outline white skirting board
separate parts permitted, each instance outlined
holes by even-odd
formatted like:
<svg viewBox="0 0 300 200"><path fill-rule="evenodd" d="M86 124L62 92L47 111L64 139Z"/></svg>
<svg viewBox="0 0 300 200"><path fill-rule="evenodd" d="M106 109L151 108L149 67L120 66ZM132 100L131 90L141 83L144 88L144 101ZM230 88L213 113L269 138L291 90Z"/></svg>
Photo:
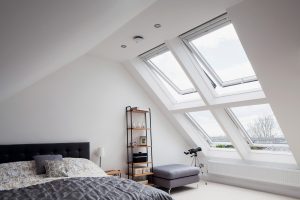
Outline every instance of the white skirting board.
<svg viewBox="0 0 300 200"><path fill-rule="evenodd" d="M294 169L285 169L243 164L239 163L225 163L212 161L208 161L208 172L207 176L209 181L221 183L263 191L278 194L299 198L300 198L300 170Z"/></svg>
<svg viewBox="0 0 300 200"><path fill-rule="evenodd" d="M208 179L210 182L214 182L219 183L230 185L244 188L249 189L257 190L258 191L267 192L275 194L287 196L300 199L300 188L298 187L289 186L281 185L276 184L250 180L232 177L225 176L213 174L209 174Z"/></svg>

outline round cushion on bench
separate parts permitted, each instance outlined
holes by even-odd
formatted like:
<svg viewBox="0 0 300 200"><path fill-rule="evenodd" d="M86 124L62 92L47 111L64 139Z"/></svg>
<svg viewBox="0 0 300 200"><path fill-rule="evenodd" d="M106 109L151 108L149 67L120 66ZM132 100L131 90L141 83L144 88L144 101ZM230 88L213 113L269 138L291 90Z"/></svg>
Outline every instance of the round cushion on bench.
<svg viewBox="0 0 300 200"><path fill-rule="evenodd" d="M176 164L170 164L172 165L168 165L158 166L153 168L154 176L166 179L177 179L179 178L191 176L198 175L200 171L198 167L188 166L190 165Z"/></svg>

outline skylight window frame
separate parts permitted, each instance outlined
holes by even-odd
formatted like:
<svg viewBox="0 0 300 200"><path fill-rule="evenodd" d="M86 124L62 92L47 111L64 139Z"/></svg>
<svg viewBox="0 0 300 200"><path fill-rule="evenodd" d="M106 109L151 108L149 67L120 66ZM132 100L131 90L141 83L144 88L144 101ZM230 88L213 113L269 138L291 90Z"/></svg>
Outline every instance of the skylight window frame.
<svg viewBox="0 0 300 200"><path fill-rule="evenodd" d="M225 110L228 115L233 122L243 135L251 150L251 147L273 147L271 146L278 147L285 147L289 148L289 145L287 144L259 144L253 143L253 142L248 134L246 130L238 118L231 109L232 108L225 108ZM259 152L263 152L280 153L288 153L286 152L275 151L261 150L253 150L251 151ZM261 104L253 104L256 105L263 105ZM249 105L247 106L251 106L253 105Z"/></svg>
<svg viewBox="0 0 300 200"><path fill-rule="evenodd" d="M204 67L200 67L206 74L210 80L213 87L214 88L218 85L224 88L241 84L255 82L253 81L258 81L258 79L256 75L252 76L249 76L241 78L228 81L223 81L211 66L209 63L201 53L191 42L193 40L214 31L219 29L229 24L231 24L231 20L229 19L227 14L226 13L209 21L195 28L190 31L179 36L184 43L188 48L190 51L203 66Z"/></svg>
<svg viewBox="0 0 300 200"><path fill-rule="evenodd" d="M218 148L213 145L231 145L233 146L234 145L230 142L213 142L210 137L207 133L201 126L189 113L185 113L186 118L190 121L193 126L194 124L194 126L197 130L198 131L200 132L205 139L208 144L209 144L210 148L215 148L213 149ZM226 148L222 149L225 150L229 150ZM227 138L227 136L224 130L223 130L226 136ZM211 112L208 110L207 110L207 111ZM221 126L220 128L222 129Z"/></svg>
<svg viewBox="0 0 300 200"><path fill-rule="evenodd" d="M243 135L246 140L246 141L249 146L250 147L255 145L252 141L250 137L247 133L245 129L241 123L230 108L225 108L225 111L233 122L237 128L241 131Z"/></svg>
<svg viewBox="0 0 300 200"><path fill-rule="evenodd" d="M164 74L150 59L154 57L162 54L166 52L170 51L165 44L163 44L159 46L139 56L146 64L150 69L154 71L167 83L180 95L185 95L194 93L198 93L199 92L195 89L197 88L192 88L184 90L181 90L181 89L177 87L178 86Z"/></svg>

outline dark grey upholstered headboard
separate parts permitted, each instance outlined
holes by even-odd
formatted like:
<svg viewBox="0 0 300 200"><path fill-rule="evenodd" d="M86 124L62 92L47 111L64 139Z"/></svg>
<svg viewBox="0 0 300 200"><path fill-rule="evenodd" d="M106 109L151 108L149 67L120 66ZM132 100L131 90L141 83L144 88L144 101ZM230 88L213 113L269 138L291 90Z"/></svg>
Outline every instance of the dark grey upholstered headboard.
<svg viewBox="0 0 300 200"><path fill-rule="evenodd" d="M0 145L0 163L4 163L20 161L26 161L33 160L33 156L37 155L54 154L60 154L64 156L62 157L84 158L89 159L90 157L90 151L89 142L82 142L78 143L54 143L32 144L27 144L5 145Z"/></svg>

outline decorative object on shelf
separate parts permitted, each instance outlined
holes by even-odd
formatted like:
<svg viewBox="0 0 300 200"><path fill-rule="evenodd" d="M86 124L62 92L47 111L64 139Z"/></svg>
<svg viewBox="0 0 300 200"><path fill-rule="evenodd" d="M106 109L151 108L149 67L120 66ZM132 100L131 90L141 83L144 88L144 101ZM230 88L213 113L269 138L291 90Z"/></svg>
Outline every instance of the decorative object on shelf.
<svg viewBox="0 0 300 200"><path fill-rule="evenodd" d="M145 122L143 121L133 121L132 124L132 128L142 129L145 128Z"/></svg>
<svg viewBox="0 0 300 200"><path fill-rule="evenodd" d="M96 151L96 156L99 157L99 164L101 168L102 166L102 157L106 156L105 155L104 147L98 147Z"/></svg>
<svg viewBox="0 0 300 200"><path fill-rule="evenodd" d="M145 136L140 136L139 144L142 145L147 145L147 137Z"/></svg>
<svg viewBox="0 0 300 200"><path fill-rule="evenodd" d="M137 123L137 128L142 128L142 123L140 122Z"/></svg>
<svg viewBox="0 0 300 200"><path fill-rule="evenodd" d="M133 157L132 160L134 163L147 162L148 160L148 153L144 153L140 152L138 153L133 153Z"/></svg>
<svg viewBox="0 0 300 200"><path fill-rule="evenodd" d="M130 141L130 146L128 147L133 147L137 146L137 142L135 141L131 142Z"/></svg>
<svg viewBox="0 0 300 200"><path fill-rule="evenodd" d="M138 175L143 174L143 168L139 167L134 167L133 170L133 172L131 168L130 169L130 173L128 174L133 175Z"/></svg>
<svg viewBox="0 0 300 200"><path fill-rule="evenodd" d="M152 141L151 116L151 108L146 108L126 106L126 122L127 128L126 126L127 136L127 159L128 165L127 174L130 179L137 181L142 180L148 183L147 177L153 175L153 164Z"/></svg>
<svg viewBox="0 0 300 200"><path fill-rule="evenodd" d="M132 123L132 127L130 128L138 128L137 125L137 124L134 120Z"/></svg>
<svg viewBox="0 0 300 200"><path fill-rule="evenodd" d="M151 173L151 168L149 167L143 167L142 170L143 168L143 172L141 173Z"/></svg>
<svg viewBox="0 0 300 200"><path fill-rule="evenodd" d="M145 122L142 122L141 128L147 128L145 126Z"/></svg>

